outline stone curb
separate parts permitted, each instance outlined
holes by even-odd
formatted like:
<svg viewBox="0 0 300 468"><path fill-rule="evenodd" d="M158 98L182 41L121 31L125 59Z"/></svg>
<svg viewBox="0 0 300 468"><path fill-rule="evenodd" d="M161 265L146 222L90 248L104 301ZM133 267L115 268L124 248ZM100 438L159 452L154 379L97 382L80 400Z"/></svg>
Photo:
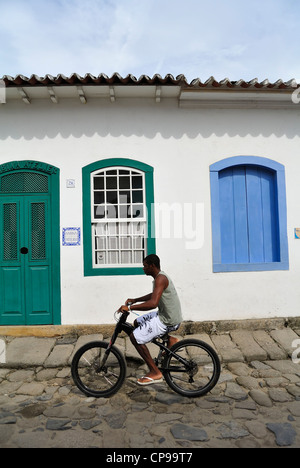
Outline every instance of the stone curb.
<svg viewBox="0 0 300 468"><path fill-rule="evenodd" d="M227 333L237 329L254 331L255 330L264 330L268 332L275 330L289 327L293 329L300 329L300 317L294 317L290 318L253 319L241 320L229 320L198 322L187 321L183 322L180 328L180 334L187 335L198 333L219 334ZM0 326L0 336L19 337L29 336L42 337L58 337L68 335L78 335L76 336L95 334L102 334L105 339L111 336L116 324L102 325L93 324L89 325L62 325L28 326Z"/></svg>
<svg viewBox="0 0 300 468"><path fill-rule="evenodd" d="M294 354L300 356L300 329L288 327L269 331L263 330L255 330L237 329L224 333L196 333L180 336L184 338L197 338L210 344L217 352L222 363L276 360L283 360L291 358ZM0 336L0 367L14 368L40 366L48 368L69 366L73 356L77 349L87 342L104 339L102 334L94 333L79 336L75 334L56 337L48 337L24 336L20 337ZM140 360L140 357L132 345L128 337L119 337L116 344L128 359ZM152 344L148 344L153 357L157 351L157 347Z"/></svg>

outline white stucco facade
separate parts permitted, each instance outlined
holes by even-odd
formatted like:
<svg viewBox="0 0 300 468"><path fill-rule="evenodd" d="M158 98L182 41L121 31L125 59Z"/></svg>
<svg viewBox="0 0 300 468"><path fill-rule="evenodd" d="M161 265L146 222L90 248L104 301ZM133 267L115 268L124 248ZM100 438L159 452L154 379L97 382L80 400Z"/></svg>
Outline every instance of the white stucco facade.
<svg viewBox="0 0 300 468"><path fill-rule="evenodd" d="M184 320L205 321L299 316L300 304L300 239L295 239L294 229L300 226L299 191L300 159L300 104L282 108L234 108L223 105L190 108L180 106L176 97L165 98L158 102L149 97L125 97L112 102L108 99L88 99L84 105L78 99L65 97L56 104L47 99L32 99L30 106L19 99L8 99L0 108L0 165L19 160L40 161L59 168L60 172L60 246L61 324L105 324L113 322L113 313L127 298L140 296L151 291L152 279L142 275L84 276L84 237L78 246L62 246L62 228L78 226L83 233L82 168L97 161L112 158L128 158L154 167L154 198L156 206L156 252L161 258L162 268L171 276L181 298ZM213 272L210 176L209 167L216 162L235 156L251 156L268 158L281 164L285 167L289 269L284 271ZM175 224L171 223L169 236L165 225L166 207L175 215ZM71 179L75 181L75 187L69 189L66 182Z"/></svg>

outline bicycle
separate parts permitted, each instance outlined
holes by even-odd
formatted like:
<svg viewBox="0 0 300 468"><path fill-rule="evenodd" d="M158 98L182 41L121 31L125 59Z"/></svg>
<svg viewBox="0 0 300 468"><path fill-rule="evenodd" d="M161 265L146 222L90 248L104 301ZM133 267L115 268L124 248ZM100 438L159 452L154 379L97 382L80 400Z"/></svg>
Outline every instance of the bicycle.
<svg viewBox="0 0 300 468"><path fill-rule="evenodd" d="M173 345L169 350L167 346L168 334L151 341L159 347L158 356L153 360L162 373L166 382L172 390L185 397L201 397L213 389L219 380L221 369L220 361L214 349L206 343L200 340L191 338L182 340ZM135 327L125 321L130 313L125 311L117 322L113 335L109 342L101 341L94 341L86 344L77 351L72 359L71 368L72 377L77 387L87 396L98 398L102 397L107 398L119 391L125 380L127 367L125 359L120 351L115 345L118 336L123 330L129 337Z"/></svg>

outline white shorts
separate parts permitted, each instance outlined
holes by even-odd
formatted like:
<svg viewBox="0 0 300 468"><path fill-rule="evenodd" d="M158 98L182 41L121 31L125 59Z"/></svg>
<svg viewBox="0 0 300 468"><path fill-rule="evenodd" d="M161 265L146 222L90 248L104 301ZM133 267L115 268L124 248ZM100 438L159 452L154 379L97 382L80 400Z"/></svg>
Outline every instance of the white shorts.
<svg viewBox="0 0 300 468"><path fill-rule="evenodd" d="M162 336L168 332L177 330L179 328L180 324L170 327L163 324L160 320L158 316L158 311L154 311L141 316L136 319L138 326L133 332L133 333L138 344L143 344L147 343L160 336Z"/></svg>

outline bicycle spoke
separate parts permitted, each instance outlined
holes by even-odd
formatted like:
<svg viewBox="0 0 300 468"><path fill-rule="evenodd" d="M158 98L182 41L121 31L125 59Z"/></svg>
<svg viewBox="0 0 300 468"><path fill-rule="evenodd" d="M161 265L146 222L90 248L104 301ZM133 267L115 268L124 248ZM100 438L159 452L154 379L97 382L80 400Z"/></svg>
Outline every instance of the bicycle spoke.
<svg viewBox="0 0 300 468"><path fill-rule="evenodd" d="M86 361L89 366L93 365L83 356L83 360Z"/></svg>
<svg viewBox="0 0 300 468"><path fill-rule="evenodd" d="M113 382L110 381L107 376L104 375L104 379L112 386L114 385Z"/></svg>
<svg viewBox="0 0 300 468"><path fill-rule="evenodd" d="M109 396L117 391L122 384L125 378L126 366L124 359L119 351L115 348L111 348L108 354L106 354L107 343L103 342L95 342L83 346L76 354L72 363L72 375L77 385L85 394L98 397L104 396ZM104 358L101 363L101 353Z"/></svg>
<svg viewBox="0 0 300 468"><path fill-rule="evenodd" d="M195 339L189 339L181 341L175 346L172 354L168 357L164 363L165 378L170 387L177 392L185 396L199 396L208 392L216 383L218 379L220 370L218 358L215 353L207 344ZM179 364L178 360L184 359L184 362ZM181 359L178 353L181 353Z"/></svg>
<svg viewBox="0 0 300 468"><path fill-rule="evenodd" d="M118 378L118 374L111 372L110 371L110 375L116 378Z"/></svg>
<svg viewBox="0 0 300 468"><path fill-rule="evenodd" d="M174 375L173 374L172 379L175 380L181 381L186 383L187 381L187 379L185 378L179 377L178 375Z"/></svg>

